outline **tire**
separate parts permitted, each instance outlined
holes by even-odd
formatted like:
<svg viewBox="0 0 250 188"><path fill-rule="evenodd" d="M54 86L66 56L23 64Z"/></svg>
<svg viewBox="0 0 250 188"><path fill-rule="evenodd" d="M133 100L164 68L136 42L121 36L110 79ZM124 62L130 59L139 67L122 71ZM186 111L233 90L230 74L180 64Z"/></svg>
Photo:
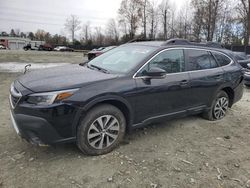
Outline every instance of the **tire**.
<svg viewBox="0 0 250 188"><path fill-rule="evenodd" d="M225 117L229 104L229 98L227 93L223 91L220 91L216 96L216 97L212 103L211 109L207 111L202 114L203 118L204 118L211 121L219 120Z"/></svg>
<svg viewBox="0 0 250 188"><path fill-rule="evenodd" d="M80 123L77 129L77 145L82 152L89 155L100 155L108 153L115 149L123 138L125 133L126 126L126 122L125 118L123 114L119 109L112 105L107 104L103 104L93 108L87 113L85 117Z"/></svg>

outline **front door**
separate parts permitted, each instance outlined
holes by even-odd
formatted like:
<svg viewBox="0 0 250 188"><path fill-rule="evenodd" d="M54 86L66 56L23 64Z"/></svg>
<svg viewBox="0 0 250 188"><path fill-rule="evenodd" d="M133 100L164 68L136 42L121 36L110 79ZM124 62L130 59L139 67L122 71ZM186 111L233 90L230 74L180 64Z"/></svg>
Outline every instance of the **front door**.
<svg viewBox="0 0 250 188"><path fill-rule="evenodd" d="M184 51L181 49L167 49L159 53L150 60L138 73L135 77L136 82L137 86L138 97L136 101L136 123L139 123L150 118L164 115L177 113L185 110L190 106L188 98L190 98L189 91L190 87L189 82L189 74L185 72ZM166 71L166 76L159 78L149 78L144 75L145 72L149 71L154 67L160 68Z"/></svg>

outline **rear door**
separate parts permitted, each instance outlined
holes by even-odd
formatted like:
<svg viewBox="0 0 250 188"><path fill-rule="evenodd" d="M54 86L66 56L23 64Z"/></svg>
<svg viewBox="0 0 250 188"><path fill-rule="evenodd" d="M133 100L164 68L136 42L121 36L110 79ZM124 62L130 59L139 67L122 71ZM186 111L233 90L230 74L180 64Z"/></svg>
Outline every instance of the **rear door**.
<svg viewBox="0 0 250 188"><path fill-rule="evenodd" d="M215 92L223 83L223 76L224 72L223 70L217 63L211 52L204 49L185 49L186 59L187 70L189 71L190 79L191 95L194 97L190 98L193 107L201 107L210 106L212 100Z"/></svg>

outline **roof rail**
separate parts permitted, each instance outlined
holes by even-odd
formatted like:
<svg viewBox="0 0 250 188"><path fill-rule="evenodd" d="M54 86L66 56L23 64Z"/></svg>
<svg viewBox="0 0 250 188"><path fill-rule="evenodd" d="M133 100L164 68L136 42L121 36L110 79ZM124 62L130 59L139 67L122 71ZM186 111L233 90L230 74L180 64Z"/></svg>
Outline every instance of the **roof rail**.
<svg viewBox="0 0 250 188"><path fill-rule="evenodd" d="M201 46L215 48L224 48L220 43L214 42L208 41L210 42L203 43L191 42L185 39L175 38L176 39L171 39L166 41L166 42L162 44L162 46L169 45L186 45L197 46Z"/></svg>
<svg viewBox="0 0 250 188"><path fill-rule="evenodd" d="M152 41L153 39L148 38L150 39L146 39L143 37L139 38L136 38L129 41L127 43L139 42L146 41Z"/></svg>

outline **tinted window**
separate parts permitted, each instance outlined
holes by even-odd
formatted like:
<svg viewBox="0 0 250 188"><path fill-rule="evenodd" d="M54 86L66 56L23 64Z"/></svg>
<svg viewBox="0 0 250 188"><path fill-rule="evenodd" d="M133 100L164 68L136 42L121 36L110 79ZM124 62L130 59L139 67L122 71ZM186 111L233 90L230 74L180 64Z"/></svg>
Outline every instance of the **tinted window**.
<svg viewBox="0 0 250 188"><path fill-rule="evenodd" d="M182 72L185 70L184 59L184 55L183 50L179 50L179 49L177 50L168 50L161 53L151 60L148 66L149 69L153 67L157 67L163 69L168 73L173 73Z"/></svg>
<svg viewBox="0 0 250 188"><path fill-rule="evenodd" d="M218 66L215 60L210 53L204 50L195 50L189 49L191 50L186 50L188 55L187 60L187 68L189 71L196 70L202 70L207 69L214 68Z"/></svg>
<svg viewBox="0 0 250 188"><path fill-rule="evenodd" d="M220 66L224 66L229 64L231 61L229 58L224 55L223 55L219 53L214 52L211 54L213 54L217 61L220 65Z"/></svg>

